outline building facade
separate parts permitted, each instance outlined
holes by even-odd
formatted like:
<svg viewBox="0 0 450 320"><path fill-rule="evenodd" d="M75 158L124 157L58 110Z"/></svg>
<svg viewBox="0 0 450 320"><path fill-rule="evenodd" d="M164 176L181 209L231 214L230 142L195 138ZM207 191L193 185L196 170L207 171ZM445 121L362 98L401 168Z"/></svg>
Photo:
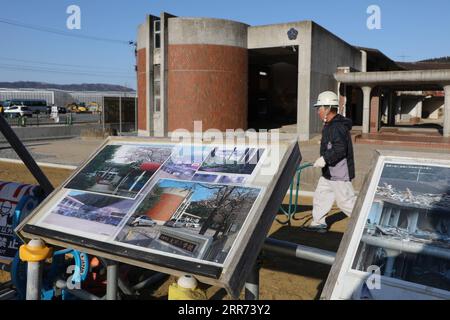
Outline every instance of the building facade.
<svg viewBox="0 0 450 320"><path fill-rule="evenodd" d="M159 17L149 15L144 23L139 26L137 47L138 95L138 131L140 136L166 136L177 129L194 130L194 121L202 121L202 130L215 129L264 129L287 128L306 141L321 130L321 123L312 106L319 93L326 90L338 91L338 83L333 76L337 68L344 66L360 72L363 67L363 53L312 21L307 21L261 26L251 26L238 22L220 19L175 17L163 12Z"/></svg>

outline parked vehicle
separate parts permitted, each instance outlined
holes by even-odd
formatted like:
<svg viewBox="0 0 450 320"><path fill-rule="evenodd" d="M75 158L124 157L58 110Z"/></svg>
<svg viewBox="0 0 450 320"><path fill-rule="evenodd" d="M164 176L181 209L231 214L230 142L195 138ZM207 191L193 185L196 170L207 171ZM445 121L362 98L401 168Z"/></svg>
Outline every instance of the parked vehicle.
<svg viewBox="0 0 450 320"><path fill-rule="evenodd" d="M14 117L21 117L25 116L27 117L31 117L33 116L33 112L26 106L12 106L5 110L4 112L5 116Z"/></svg>
<svg viewBox="0 0 450 320"><path fill-rule="evenodd" d="M48 108L46 100L34 100L30 99L26 100L17 99L13 99L8 102L9 105L7 109L8 109L14 106L25 106L29 108L32 112L37 114L42 113L46 114L47 112L48 114Z"/></svg>
<svg viewBox="0 0 450 320"><path fill-rule="evenodd" d="M131 222L130 225L134 227L140 226L141 227L152 227L156 225L156 222L154 221L150 218L146 216L139 216Z"/></svg>

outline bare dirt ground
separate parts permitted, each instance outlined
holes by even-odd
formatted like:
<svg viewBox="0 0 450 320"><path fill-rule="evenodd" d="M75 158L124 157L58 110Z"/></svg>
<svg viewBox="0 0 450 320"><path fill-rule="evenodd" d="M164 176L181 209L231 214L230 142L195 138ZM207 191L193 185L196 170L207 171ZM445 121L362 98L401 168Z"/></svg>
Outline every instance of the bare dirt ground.
<svg viewBox="0 0 450 320"><path fill-rule="evenodd" d="M269 252L264 252L262 259L262 269L260 275L260 299L273 300L310 300L320 298L320 294L330 270L329 266L292 258ZM348 220L339 210L333 209L327 221L331 227L329 232L325 234L318 234L301 231L299 227L309 221L311 217L311 198L300 198L298 212L295 216L298 220L293 220L292 226L280 224L275 220L268 235L273 238L331 251L337 251L339 244L347 225ZM33 184L38 184L31 174L21 165L0 162L0 181L10 181ZM43 170L55 187L63 183L72 171L52 168L43 168ZM168 286L176 280L171 276L167 281L163 282L148 298L153 299L167 299ZM229 299L225 291L215 287L202 286L206 291L209 299ZM9 273L0 272L0 282L9 281ZM278 218L284 221L284 214L279 214Z"/></svg>

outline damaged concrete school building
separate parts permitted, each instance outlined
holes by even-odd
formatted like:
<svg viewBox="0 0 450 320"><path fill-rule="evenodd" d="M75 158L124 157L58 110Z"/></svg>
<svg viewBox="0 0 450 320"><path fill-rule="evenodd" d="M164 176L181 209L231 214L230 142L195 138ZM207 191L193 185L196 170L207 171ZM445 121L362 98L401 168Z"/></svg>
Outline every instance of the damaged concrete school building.
<svg viewBox="0 0 450 320"><path fill-rule="evenodd" d="M138 131L140 136L167 136L174 130L182 128L193 132L195 121L202 121L202 129L279 129L283 132L296 134L301 141L308 140L320 133L322 125L312 106L319 93L330 89L340 94L340 112L352 119L359 133L356 139L360 142L384 141L411 134L414 144L429 144L430 139L435 139L434 143L450 145L450 63L399 63L392 60L376 49L357 47L349 44L313 21L304 21L271 25L253 26L238 22L220 19L176 17L162 12L160 16L148 15L145 22L139 26L137 48L138 96Z"/></svg>

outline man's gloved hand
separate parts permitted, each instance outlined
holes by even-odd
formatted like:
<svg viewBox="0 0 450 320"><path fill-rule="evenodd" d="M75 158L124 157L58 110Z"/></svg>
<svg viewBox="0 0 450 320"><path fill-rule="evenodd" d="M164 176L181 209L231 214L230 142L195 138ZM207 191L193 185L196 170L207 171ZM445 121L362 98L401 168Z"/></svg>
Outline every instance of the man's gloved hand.
<svg viewBox="0 0 450 320"><path fill-rule="evenodd" d="M314 164L314 167L317 168L324 168L326 165L326 163L323 157L320 157L319 160L318 158Z"/></svg>

